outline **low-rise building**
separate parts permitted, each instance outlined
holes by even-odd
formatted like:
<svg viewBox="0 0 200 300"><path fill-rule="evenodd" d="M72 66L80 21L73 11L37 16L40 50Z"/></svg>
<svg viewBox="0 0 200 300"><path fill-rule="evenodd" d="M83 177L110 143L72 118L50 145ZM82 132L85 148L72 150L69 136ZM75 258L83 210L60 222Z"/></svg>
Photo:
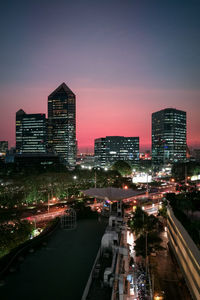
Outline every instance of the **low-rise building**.
<svg viewBox="0 0 200 300"><path fill-rule="evenodd" d="M135 162L139 161L139 137L135 137L113 136L106 136L105 138L101 138L95 139L95 164L96 166L105 167L110 166L116 162L116 161L121 160Z"/></svg>

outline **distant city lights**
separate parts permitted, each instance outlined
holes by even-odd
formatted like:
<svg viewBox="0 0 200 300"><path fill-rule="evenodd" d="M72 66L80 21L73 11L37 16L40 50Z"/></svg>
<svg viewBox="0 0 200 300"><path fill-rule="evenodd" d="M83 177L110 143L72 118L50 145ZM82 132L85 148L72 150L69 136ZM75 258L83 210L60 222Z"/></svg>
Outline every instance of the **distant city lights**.
<svg viewBox="0 0 200 300"><path fill-rule="evenodd" d="M150 175L146 173L140 173L138 174L134 176L133 175L132 182L135 183L145 183L149 182L148 183L152 182L152 175Z"/></svg>
<svg viewBox="0 0 200 300"><path fill-rule="evenodd" d="M199 175L195 175L191 176L191 181L195 181L200 180L200 173Z"/></svg>

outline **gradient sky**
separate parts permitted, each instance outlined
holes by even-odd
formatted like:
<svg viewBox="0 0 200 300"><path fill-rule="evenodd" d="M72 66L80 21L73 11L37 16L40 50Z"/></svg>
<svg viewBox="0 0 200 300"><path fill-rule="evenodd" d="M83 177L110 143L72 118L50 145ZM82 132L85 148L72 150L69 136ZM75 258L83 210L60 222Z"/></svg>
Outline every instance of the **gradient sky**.
<svg viewBox="0 0 200 300"><path fill-rule="evenodd" d="M194 146L200 146L200 9L200 0L162 0L72 0L22 0L14 1L1 1L0 8L0 34L1 38L0 57L0 140L9 140L9 146L15 146L15 112L21 108L28 113L47 113L47 97L60 83L65 82L77 96L77 134L78 144L81 149L92 149L95 138L111 135L139 136L141 148L150 147L151 143L151 113L164 108L169 107L185 110L187 114L188 128L188 144Z"/></svg>

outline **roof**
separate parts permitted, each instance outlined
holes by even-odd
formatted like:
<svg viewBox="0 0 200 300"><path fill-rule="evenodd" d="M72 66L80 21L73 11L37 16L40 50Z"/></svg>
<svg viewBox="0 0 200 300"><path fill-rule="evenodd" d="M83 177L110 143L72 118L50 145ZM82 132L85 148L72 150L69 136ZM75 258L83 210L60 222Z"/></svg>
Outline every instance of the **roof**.
<svg viewBox="0 0 200 300"><path fill-rule="evenodd" d="M18 116L26 114L24 111L24 110L21 109L17 111L16 114Z"/></svg>
<svg viewBox="0 0 200 300"><path fill-rule="evenodd" d="M55 96L55 94L59 93L60 92L65 92L67 94L71 94L75 96L75 95L67 85L63 82L63 83L54 90L48 97L48 99L49 99Z"/></svg>
<svg viewBox="0 0 200 300"><path fill-rule="evenodd" d="M119 188L107 187L109 188L91 188L87 190L82 191L85 195L92 196L101 199L117 200L126 199L138 195L140 192L132 190L133 189L127 189L127 190Z"/></svg>

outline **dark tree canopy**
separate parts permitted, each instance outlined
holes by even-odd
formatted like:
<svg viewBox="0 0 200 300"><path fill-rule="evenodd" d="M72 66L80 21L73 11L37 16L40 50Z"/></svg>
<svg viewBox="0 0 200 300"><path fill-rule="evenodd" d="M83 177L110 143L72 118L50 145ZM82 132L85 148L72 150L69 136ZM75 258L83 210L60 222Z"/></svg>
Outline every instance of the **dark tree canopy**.
<svg viewBox="0 0 200 300"><path fill-rule="evenodd" d="M112 170L118 171L122 176L130 175L132 172L131 166L126 162L122 160L118 160L120 161L115 162L112 167Z"/></svg>

